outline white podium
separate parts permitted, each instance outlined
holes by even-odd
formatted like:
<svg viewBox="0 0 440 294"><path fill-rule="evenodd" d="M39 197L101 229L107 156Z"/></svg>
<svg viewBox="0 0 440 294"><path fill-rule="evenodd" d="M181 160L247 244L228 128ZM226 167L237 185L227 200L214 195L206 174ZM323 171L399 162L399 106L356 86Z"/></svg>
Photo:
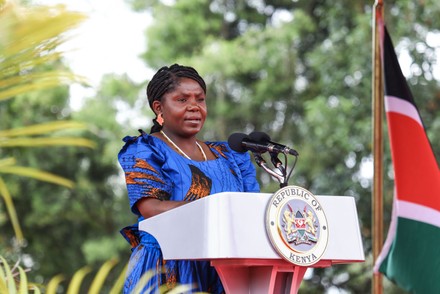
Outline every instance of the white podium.
<svg viewBox="0 0 440 294"><path fill-rule="evenodd" d="M139 229L153 235L160 244L164 259L172 260L176 259L209 260L216 269L221 279L226 292L233 294L250 293L254 294L281 293L297 293L307 267L297 266L281 258L272 246L266 233L265 220L266 205L273 194L259 193L249 193L223 192L200 199L140 222ZM361 262L365 260L359 227L356 205L353 197L343 196L316 196L326 214L329 231L328 245L320 261L310 267L326 267L337 264Z"/></svg>

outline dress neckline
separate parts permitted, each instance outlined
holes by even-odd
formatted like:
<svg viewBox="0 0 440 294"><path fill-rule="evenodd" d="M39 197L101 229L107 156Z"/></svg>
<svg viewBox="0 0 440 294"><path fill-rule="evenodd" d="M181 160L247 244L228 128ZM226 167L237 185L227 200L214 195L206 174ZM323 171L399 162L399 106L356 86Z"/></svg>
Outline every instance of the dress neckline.
<svg viewBox="0 0 440 294"><path fill-rule="evenodd" d="M174 154L175 154L184 159L193 162L202 163L206 163L213 162L219 159L220 157L216 152L216 150L212 148L209 141L201 141L206 144L209 150L214 154L215 158L213 159L209 159L200 161L191 159L189 159L167 144L165 141L158 137L154 136L150 135L152 134L146 134L149 136L153 138L155 139L153 140L160 142L160 144L162 144L169 150Z"/></svg>

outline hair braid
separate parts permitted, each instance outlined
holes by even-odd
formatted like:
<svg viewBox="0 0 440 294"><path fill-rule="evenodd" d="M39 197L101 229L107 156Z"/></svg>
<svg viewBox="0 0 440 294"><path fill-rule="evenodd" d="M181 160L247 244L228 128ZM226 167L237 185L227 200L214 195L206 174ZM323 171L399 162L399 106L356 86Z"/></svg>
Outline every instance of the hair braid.
<svg viewBox="0 0 440 294"><path fill-rule="evenodd" d="M165 66L158 70L149 83L147 87L146 92L149 103L151 110L154 101L161 101L163 95L171 91L173 91L178 84L181 78L189 78L197 82L201 87L206 95L206 85L203 79L193 67L185 66L174 64L169 67ZM150 132L151 133L157 132L161 130L161 126L157 122L156 117L153 120L153 125Z"/></svg>

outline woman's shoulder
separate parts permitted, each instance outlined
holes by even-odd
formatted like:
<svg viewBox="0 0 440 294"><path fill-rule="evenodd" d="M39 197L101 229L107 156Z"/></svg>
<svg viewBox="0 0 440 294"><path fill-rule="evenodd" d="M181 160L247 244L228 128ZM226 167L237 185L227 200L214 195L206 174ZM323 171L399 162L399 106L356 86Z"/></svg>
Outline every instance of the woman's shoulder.
<svg viewBox="0 0 440 294"><path fill-rule="evenodd" d="M226 142L218 141L205 141L205 143L213 152L214 150L216 154L222 156L222 157L226 157L226 154L231 151L227 143Z"/></svg>
<svg viewBox="0 0 440 294"><path fill-rule="evenodd" d="M204 142L212 149L210 150L214 150L216 154L224 158L229 158L236 161L240 162L249 160L250 158L248 152L238 152L231 149L229 145L226 141L217 141L213 142L207 141L209 142Z"/></svg>
<svg viewBox="0 0 440 294"><path fill-rule="evenodd" d="M149 154L158 154L162 153L160 146L159 139L140 130L141 134L137 136L125 136L123 139L124 144L119 153L119 157L126 156L137 156L142 153Z"/></svg>

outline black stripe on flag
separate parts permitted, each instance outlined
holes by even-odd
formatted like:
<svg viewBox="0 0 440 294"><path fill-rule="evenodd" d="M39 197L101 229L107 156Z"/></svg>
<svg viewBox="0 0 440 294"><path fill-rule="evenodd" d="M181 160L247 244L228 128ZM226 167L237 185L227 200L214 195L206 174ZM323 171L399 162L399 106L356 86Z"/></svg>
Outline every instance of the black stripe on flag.
<svg viewBox="0 0 440 294"><path fill-rule="evenodd" d="M384 65L385 79L385 94L388 96L392 96L406 100L412 104L416 107L414 100L405 78L401 70L397 57L395 53L393 44L391 39L385 26L384 45L384 59L385 67Z"/></svg>

